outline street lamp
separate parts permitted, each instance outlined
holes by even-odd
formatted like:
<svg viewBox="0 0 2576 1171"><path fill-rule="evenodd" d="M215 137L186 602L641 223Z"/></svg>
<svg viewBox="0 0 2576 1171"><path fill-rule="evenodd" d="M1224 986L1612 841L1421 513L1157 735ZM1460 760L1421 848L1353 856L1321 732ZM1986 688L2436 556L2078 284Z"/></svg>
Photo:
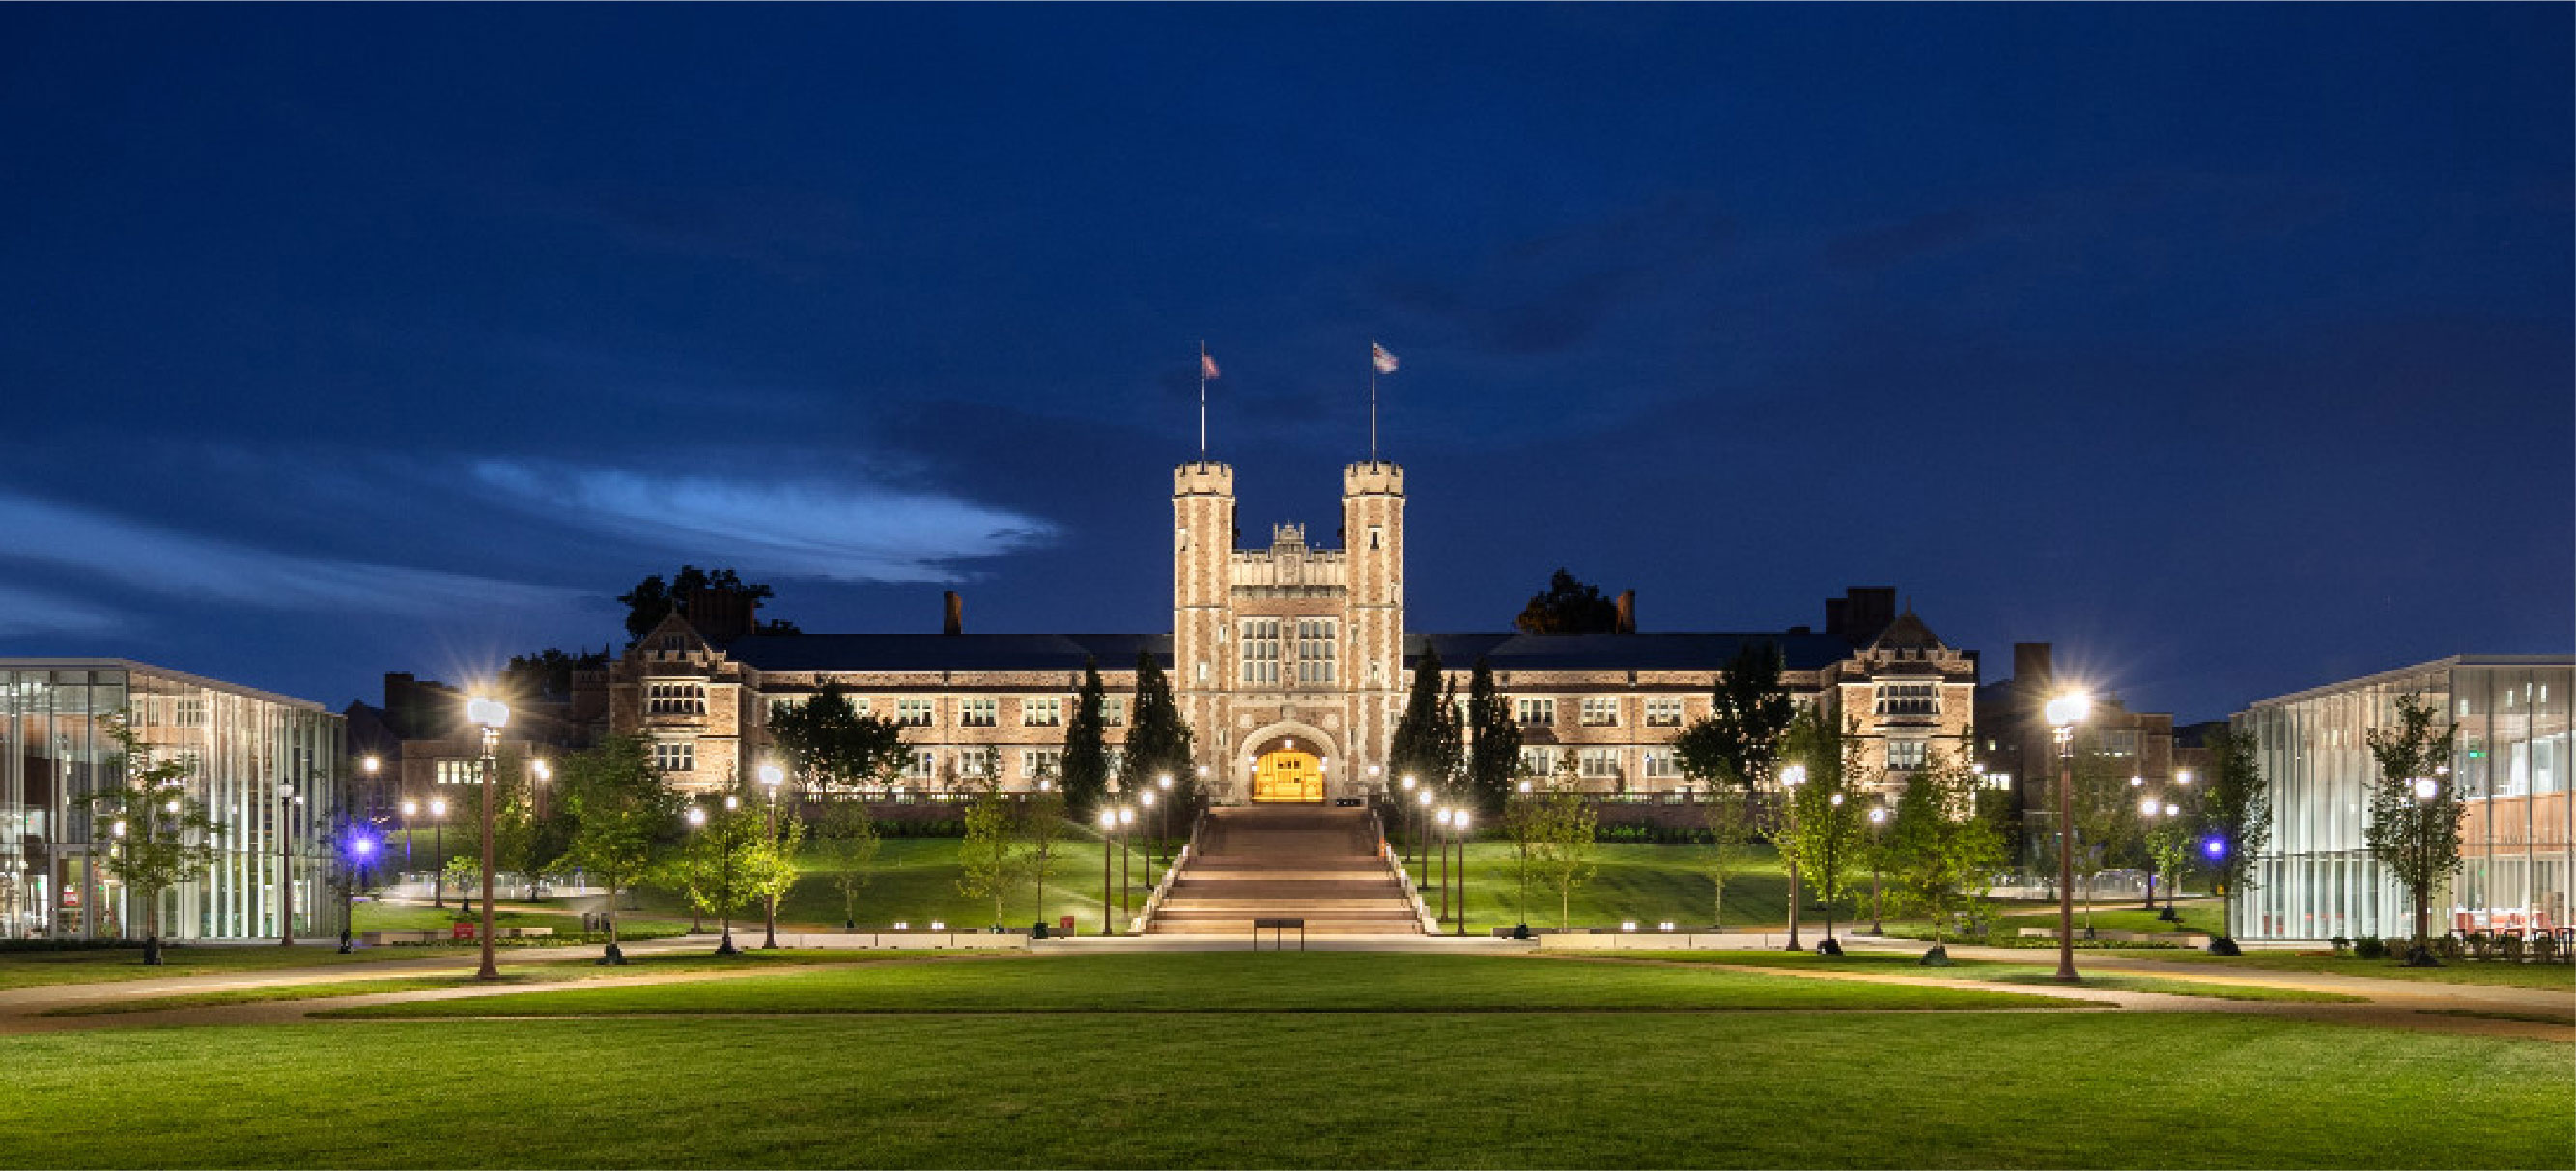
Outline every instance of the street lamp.
<svg viewBox="0 0 2576 1171"><path fill-rule="evenodd" d="M346 863L352 870L363 870L366 861L374 855L375 841L363 831L354 831L347 843ZM339 936L338 954L350 954L353 950L351 922L354 907L356 882L344 880L343 920Z"/></svg>
<svg viewBox="0 0 2576 1171"><path fill-rule="evenodd" d="M1799 911L1800 897L1798 864L1794 847L1797 834L1797 811L1794 790L1807 779L1804 764L1789 764L1780 770L1779 781L1783 789L1785 814L1788 831L1787 837L1792 846L1788 859L1787 870L1789 882L1788 913L1788 939L1786 951L1803 951L1799 934Z"/></svg>
<svg viewBox="0 0 2576 1171"><path fill-rule="evenodd" d="M283 946L292 944L292 918L293 914L292 825L294 788L291 782L279 781L274 788L278 801L278 814L276 824L280 861L279 884L281 915L279 944ZM120 823L117 830L121 833L124 826Z"/></svg>
<svg viewBox="0 0 2576 1171"><path fill-rule="evenodd" d="M1122 919L1129 916L1132 887L1129 872L1130 850L1126 847L1127 836L1136 822L1136 812L1133 806L1121 806L1118 812L1120 851L1119 900Z"/></svg>
<svg viewBox="0 0 2576 1171"><path fill-rule="evenodd" d="M1431 807L1435 796L1427 785L1416 791L1417 827L1417 860L1421 873L1416 886L1428 883L1428 836L1430 825Z"/></svg>
<svg viewBox="0 0 2576 1171"><path fill-rule="evenodd" d="M686 809L685 820L689 832L693 834L705 826L707 819L707 812L703 807L692 805ZM695 900L691 899L692 922L691 935L702 932L702 914Z"/></svg>
<svg viewBox="0 0 2576 1171"><path fill-rule="evenodd" d="M482 836L480 962L476 978L490 980L499 978L494 955L494 922L493 901L495 854L494 832L495 802L494 787L498 738L509 717L509 708L498 701L477 697L467 702L466 717L481 729L483 799L481 821Z"/></svg>
<svg viewBox="0 0 2576 1171"><path fill-rule="evenodd" d="M1160 838L1161 811L1157 801L1157 791L1152 788L1146 788L1140 791L1139 800L1143 807L1154 814L1157 826L1156 839L1149 841L1147 854L1148 884L1149 888L1155 885L1156 845Z"/></svg>
<svg viewBox="0 0 2576 1171"><path fill-rule="evenodd" d="M1883 936L1881 872L1881 839L1888 814L1887 808L1883 805L1875 805L1867 812L1872 834L1872 854L1871 859L1872 873L1873 917L1872 936Z"/></svg>
<svg viewBox="0 0 2576 1171"><path fill-rule="evenodd" d="M1458 876L1456 905L1457 933L1462 936L1466 934L1466 919L1465 896L1467 887L1466 846L1469 840L1470 814L1467 809L1462 808L1454 812L1452 820L1452 831L1458 842Z"/></svg>
<svg viewBox="0 0 2576 1171"><path fill-rule="evenodd" d="M758 777L768 794L768 808L766 822L767 841L771 850L777 847L777 818L778 796L784 780L784 771L773 762L759 766ZM777 894L774 888L767 895L764 949L775 949L777 945L775 935Z"/></svg>
<svg viewBox="0 0 2576 1171"><path fill-rule="evenodd" d="M1436 832L1440 838L1441 860L1440 908L1435 922L1446 921L1449 913L1449 835L1448 830L1453 812L1448 807L1440 807L1434 814Z"/></svg>
<svg viewBox="0 0 2576 1171"><path fill-rule="evenodd" d="M1111 871L1111 848L1118 824L1116 810L1102 807L1098 815L1103 843L1103 937L1114 933L1111 893L1112 880Z"/></svg>
<svg viewBox="0 0 2576 1171"><path fill-rule="evenodd" d="M2073 728L2087 718L2090 708L2089 696L2080 691L2069 691L2047 701L2043 713L2052 730L2060 762L2059 807L2060 869L2060 957L2056 979L2070 981L2080 979L2073 960L2072 867L2072 810Z"/></svg>
<svg viewBox="0 0 2576 1171"><path fill-rule="evenodd" d="M444 866L443 843L443 825L448 803L442 797L433 797L428 805L433 824L433 840L434 908L443 908L443 876Z"/></svg>

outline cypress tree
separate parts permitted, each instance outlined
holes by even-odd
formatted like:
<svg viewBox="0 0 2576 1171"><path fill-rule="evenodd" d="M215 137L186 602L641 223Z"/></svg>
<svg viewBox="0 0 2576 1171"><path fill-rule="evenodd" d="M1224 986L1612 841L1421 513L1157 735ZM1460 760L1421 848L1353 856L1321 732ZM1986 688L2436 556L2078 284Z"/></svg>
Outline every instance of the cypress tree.
<svg viewBox="0 0 2576 1171"><path fill-rule="evenodd" d="M1507 700L1499 695L1489 662L1480 656L1475 665L1470 682L1467 721L1471 736L1468 755L1468 785L1481 809L1488 815L1499 814L1514 792L1522 737Z"/></svg>
<svg viewBox="0 0 2576 1171"><path fill-rule="evenodd" d="M1173 802L1184 808L1193 808L1202 802L1192 764L1193 733L1179 711L1167 679L1152 651L1139 652L1135 699L1131 711L1124 763L1120 776L1122 792L1133 795L1165 773L1174 777Z"/></svg>
<svg viewBox="0 0 2576 1171"><path fill-rule="evenodd" d="M1390 781L1412 774L1419 784L1437 787L1447 780L1447 763L1442 748L1446 721L1441 685L1442 668L1436 649L1427 644L1417 665L1406 708L1390 736Z"/></svg>
<svg viewBox="0 0 2576 1171"><path fill-rule="evenodd" d="M1105 687L1095 659L1086 659L1084 679L1076 699L1075 710L1068 721L1060 769L1060 785L1069 810L1077 817L1087 821L1092 811L1105 796L1109 772L1105 727Z"/></svg>

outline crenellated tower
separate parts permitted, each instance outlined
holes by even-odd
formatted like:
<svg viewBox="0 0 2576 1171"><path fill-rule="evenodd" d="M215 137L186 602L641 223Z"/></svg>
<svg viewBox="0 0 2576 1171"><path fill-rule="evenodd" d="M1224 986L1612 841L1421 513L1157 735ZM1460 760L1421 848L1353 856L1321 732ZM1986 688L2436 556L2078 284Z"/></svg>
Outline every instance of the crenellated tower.
<svg viewBox="0 0 2576 1171"><path fill-rule="evenodd" d="M1384 755L1404 694L1404 470L1393 462L1374 459L1345 466L1342 506L1347 565L1347 639L1352 705L1354 767L1346 777L1364 779L1368 765L1385 766Z"/></svg>
<svg viewBox="0 0 2576 1171"><path fill-rule="evenodd" d="M1232 628L1229 565L1237 531L1233 468L1221 462L1198 460L1179 465L1175 473L1175 567L1172 682L1175 698L1197 736L1197 753L1203 763L1214 764L1223 753L1223 694L1231 672L1229 632Z"/></svg>

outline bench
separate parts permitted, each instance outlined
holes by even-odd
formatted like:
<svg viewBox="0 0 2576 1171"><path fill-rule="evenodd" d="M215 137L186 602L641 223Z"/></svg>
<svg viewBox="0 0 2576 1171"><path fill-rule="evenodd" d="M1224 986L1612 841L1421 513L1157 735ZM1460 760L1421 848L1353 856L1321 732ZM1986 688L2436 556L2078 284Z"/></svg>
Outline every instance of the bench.
<svg viewBox="0 0 2576 1171"><path fill-rule="evenodd" d="M1254 918L1253 923L1253 950L1261 950L1261 932L1266 929L1274 932L1274 950L1284 950L1284 934L1286 929L1295 928L1299 934L1301 952L1306 949L1304 920L1299 917L1274 917L1270 918Z"/></svg>

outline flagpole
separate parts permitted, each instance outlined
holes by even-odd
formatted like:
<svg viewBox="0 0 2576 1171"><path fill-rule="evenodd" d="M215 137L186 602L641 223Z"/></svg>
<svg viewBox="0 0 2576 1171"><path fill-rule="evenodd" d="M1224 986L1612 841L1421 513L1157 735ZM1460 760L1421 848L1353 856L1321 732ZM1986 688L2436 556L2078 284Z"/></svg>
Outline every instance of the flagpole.
<svg viewBox="0 0 2576 1171"><path fill-rule="evenodd" d="M1374 465L1378 458L1378 424L1377 381L1378 365L1376 357L1378 345L1372 338L1369 358L1370 382L1370 462Z"/></svg>
<svg viewBox="0 0 2576 1171"><path fill-rule="evenodd" d="M1201 361L1198 366L1199 450L1201 463L1206 461L1206 401L1205 394L1207 354L1203 338L1200 347Z"/></svg>

